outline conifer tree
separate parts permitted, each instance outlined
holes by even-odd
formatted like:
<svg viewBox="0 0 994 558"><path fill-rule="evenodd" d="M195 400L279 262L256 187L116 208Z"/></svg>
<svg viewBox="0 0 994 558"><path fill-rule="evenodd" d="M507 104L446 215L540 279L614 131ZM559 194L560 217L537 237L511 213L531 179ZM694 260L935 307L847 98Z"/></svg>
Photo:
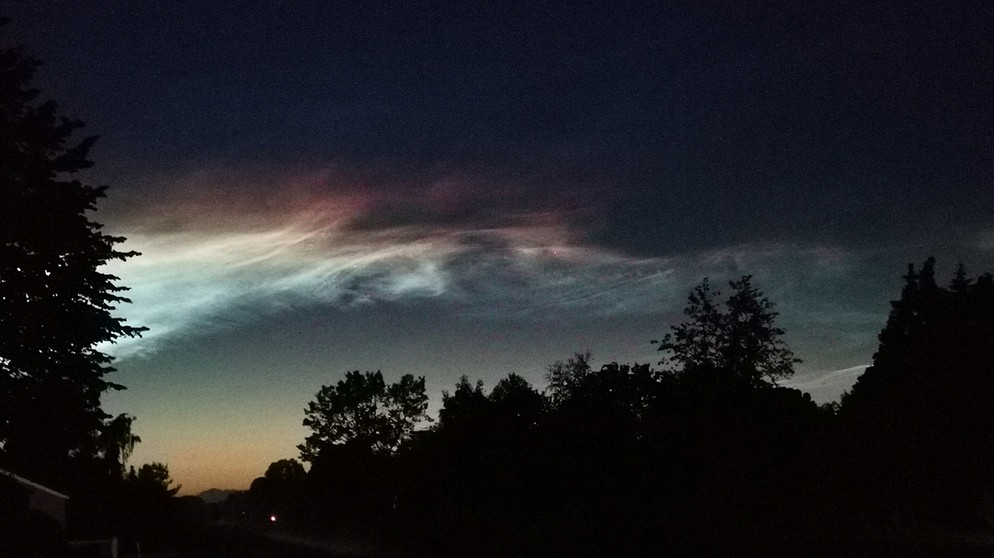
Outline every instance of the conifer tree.
<svg viewBox="0 0 994 558"><path fill-rule="evenodd" d="M84 184L77 175L93 165L87 155L96 138L72 139L83 123L58 114L56 102L42 99L30 83L40 63L19 47L0 49L0 456L6 465L61 484L71 459L97 457L107 452L98 442L113 425L100 406L101 393L124 387L106 380L112 358L98 347L121 337L139 335L143 328L131 326L112 314L117 304L128 302L118 278L101 270L109 261L130 259L138 253L115 249L125 239L103 233L101 225L90 218L107 187Z"/></svg>
<svg viewBox="0 0 994 558"><path fill-rule="evenodd" d="M890 316L879 336L880 343L871 365L842 400L841 414L850 430L849 437L855 444L859 480L874 485L880 497L880 513L925 519L941 519L970 523L977 522L983 507L978 499L992 486L989 478L994 462L994 416L990 403L994 394L994 290L989 288L990 275L982 275L973 282L960 264L948 289L935 284L935 260L930 258L917 270L910 263L900 298L893 302Z"/></svg>

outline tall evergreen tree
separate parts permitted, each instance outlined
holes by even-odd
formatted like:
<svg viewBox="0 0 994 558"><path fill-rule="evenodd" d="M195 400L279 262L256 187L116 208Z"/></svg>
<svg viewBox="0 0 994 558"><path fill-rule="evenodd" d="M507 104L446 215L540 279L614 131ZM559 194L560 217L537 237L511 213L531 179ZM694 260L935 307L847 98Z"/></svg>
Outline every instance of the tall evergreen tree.
<svg viewBox="0 0 994 558"><path fill-rule="evenodd" d="M986 512L979 496L990 491L994 460L994 416L989 402L994 398L994 291L988 288L989 276L982 275L973 283L959 266L948 289L938 286L935 280L935 260L931 257L917 270L910 263L900 299L892 302L890 317L879 335L880 344L871 365L842 400L841 414L850 430L848 437L855 442L857 481L873 486L878 496L877 511L885 516L975 522Z"/></svg>
<svg viewBox="0 0 994 558"><path fill-rule="evenodd" d="M124 387L106 380L112 358L98 348L100 344L139 335L143 328L131 326L112 314L117 304L128 302L116 276L100 271L109 261L130 259L138 253L114 248L125 239L103 233L101 225L90 218L107 187L86 185L77 178L79 172L93 166L87 155L96 138L71 139L84 124L59 114L54 101L40 99L40 93L30 85L40 62L18 47L0 49L0 455L9 467L31 471L32 476L61 484L71 460L106 452L94 441L107 437L103 430L116 428L99 404L102 392Z"/></svg>

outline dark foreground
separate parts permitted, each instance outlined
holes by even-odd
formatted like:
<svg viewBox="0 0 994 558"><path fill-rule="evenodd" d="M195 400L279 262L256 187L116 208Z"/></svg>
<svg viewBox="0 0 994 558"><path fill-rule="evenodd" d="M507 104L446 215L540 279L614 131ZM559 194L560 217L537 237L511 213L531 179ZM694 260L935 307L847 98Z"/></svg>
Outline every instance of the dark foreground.
<svg viewBox="0 0 994 558"><path fill-rule="evenodd" d="M350 533L341 532L329 533L323 536L307 535L284 529L258 529L229 525L210 525L193 530L157 549L142 548L140 552L142 558L348 558L396 556L395 553L372 541L361 539ZM139 550L123 543L119 550L119 558L138 558Z"/></svg>
<svg viewBox="0 0 994 558"><path fill-rule="evenodd" d="M590 545L581 549L565 541L550 541L541 547L524 548L511 541L501 541L493 537L489 543L479 542L403 540L392 534L377 534L375 527L357 526L324 533L302 533L287 529L254 529L227 525L213 525L202 528L165 548L143 550L140 556L148 558L414 558L438 556L466 557L541 556L701 556L746 557L881 558L915 557L924 558L966 558L994 556L994 531L954 531L931 528L904 528L870 534L765 536L761 534L735 540L705 537L670 548L642 547L635 540L621 546ZM135 549L122 547L119 555L123 558L138 557Z"/></svg>

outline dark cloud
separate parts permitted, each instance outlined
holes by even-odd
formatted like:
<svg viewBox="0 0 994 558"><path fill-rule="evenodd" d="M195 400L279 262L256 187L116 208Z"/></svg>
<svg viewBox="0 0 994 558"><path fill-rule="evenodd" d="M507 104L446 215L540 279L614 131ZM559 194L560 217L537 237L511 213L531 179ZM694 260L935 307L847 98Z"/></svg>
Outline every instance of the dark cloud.
<svg viewBox="0 0 994 558"><path fill-rule="evenodd" d="M740 243L792 239L860 246L877 242L921 241L954 225L979 230L990 225L994 167L994 47L988 38L994 15L986 2L918 3L900 8L865 2L786 2L758 5L698 6L694 3L653 6L583 4L582 8L529 3L423 9L402 3L377 8L303 3L292 10L270 3L179 3L136 9L108 2L89 6L21 6L14 10L14 30L51 61L44 85L94 124L112 158L160 168L222 161L232 166L321 165L336 159L394 174L374 187L388 190L353 226L366 229L404 225L441 226L499 222L504 214L548 210L571 204L576 237L634 254L661 254ZM421 195L449 172L474 174L461 198L450 205Z"/></svg>

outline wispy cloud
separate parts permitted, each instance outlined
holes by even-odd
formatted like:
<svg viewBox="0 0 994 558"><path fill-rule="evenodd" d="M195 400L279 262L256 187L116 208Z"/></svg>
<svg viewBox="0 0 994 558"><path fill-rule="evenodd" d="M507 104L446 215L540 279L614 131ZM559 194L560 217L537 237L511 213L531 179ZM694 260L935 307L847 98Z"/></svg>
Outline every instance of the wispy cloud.
<svg viewBox="0 0 994 558"><path fill-rule="evenodd" d="M826 403L839 400L844 392L852 388L859 377L867 369L869 365L860 365L804 378L798 378L785 381L783 385L809 393L814 401L818 403Z"/></svg>
<svg viewBox="0 0 994 558"><path fill-rule="evenodd" d="M425 215L435 202L456 199L450 207L478 206L449 184L434 187L416 213L378 221L369 217L385 206L363 183L350 183L331 173L315 173L274 184L270 191L285 193L265 199L239 199L237 186L212 184L213 174L185 180L177 190L186 194L168 197L115 225L128 240L123 248L138 250L144 255L109 267L130 288L131 303L118 311L132 323L151 328L141 340L124 340L106 350L121 357L152 351L171 338L259 319L272 313L317 305L358 308L364 305L441 297L462 302L465 315L483 318L542 320L553 314L585 317L666 314L678 319L688 288L708 275L717 282L752 272L762 284L787 301L792 312L803 312L804 293L845 273L854 255L836 248L775 244L747 245L661 257L637 258L577 241L570 224L570 211L540 205L529 211L516 200L514 211L499 217L453 218L455 214Z"/></svg>
<svg viewBox="0 0 994 558"><path fill-rule="evenodd" d="M152 347L168 337L192 329L216 326L230 318L226 312L234 307L254 306L263 314L291 305L318 303L353 305L412 296L435 296L444 292L447 279L437 263L448 249L436 242L413 241L400 244L374 238L340 238L329 226L313 223L309 228L294 222L277 229L251 232L218 230L158 235L132 234L124 247L144 253L128 263L111 265L109 271L121 277L122 284L130 286L132 303L120 309L130 322L150 327L143 339L123 341L111 351L122 356Z"/></svg>

